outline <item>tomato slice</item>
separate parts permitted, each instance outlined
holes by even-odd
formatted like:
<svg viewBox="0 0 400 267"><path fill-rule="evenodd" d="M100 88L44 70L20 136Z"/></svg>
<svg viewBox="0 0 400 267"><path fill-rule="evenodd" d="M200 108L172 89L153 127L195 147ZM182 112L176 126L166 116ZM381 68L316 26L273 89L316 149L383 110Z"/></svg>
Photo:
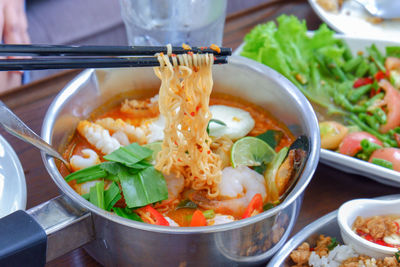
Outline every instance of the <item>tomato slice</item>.
<svg viewBox="0 0 400 267"><path fill-rule="evenodd" d="M373 135L366 132L355 132L347 134L342 141L339 147L339 153L344 154L350 156L354 156L362 149L361 145L361 141L365 139L366 139L381 146L382 146L382 142L377 138Z"/></svg>
<svg viewBox="0 0 400 267"><path fill-rule="evenodd" d="M262 212L263 208L262 209L263 203L261 194L257 193L259 194L255 194L245 211L242 217L244 219L252 216L254 212L257 212L257 214L261 212Z"/></svg>
<svg viewBox="0 0 400 267"><path fill-rule="evenodd" d="M190 225L191 227L195 227L206 226L207 224L207 223L206 219L204 215L200 210L197 210L193 213L192 218Z"/></svg>

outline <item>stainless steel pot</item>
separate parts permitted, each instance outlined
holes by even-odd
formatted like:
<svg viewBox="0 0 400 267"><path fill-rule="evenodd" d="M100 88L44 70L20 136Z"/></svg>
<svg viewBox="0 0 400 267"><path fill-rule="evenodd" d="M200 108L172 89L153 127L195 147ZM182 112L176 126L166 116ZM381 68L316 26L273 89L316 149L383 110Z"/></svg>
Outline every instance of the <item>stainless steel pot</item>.
<svg viewBox="0 0 400 267"><path fill-rule="evenodd" d="M194 228L178 228L150 225L125 219L98 208L82 198L65 182L58 170L54 159L42 154L43 161L49 173L61 191L61 196L28 211L44 229L47 235L47 260L50 260L75 248L84 245L89 254L105 266L155 266L159 265L174 266L195 266L250 265L266 263L286 241L298 216L304 191L310 181L318 163L320 142L317 119L310 104L297 88L281 75L266 66L244 58L232 56L227 65L218 65L213 68L214 91L240 97L264 108L289 127L296 136L305 135L309 138L311 147L310 154L302 174L296 186L284 201L276 207L256 216L228 224ZM154 95L160 83L150 67L112 70L85 70L66 86L54 100L45 116L41 136L52 145L61 149L73 132L79 120L87 117L95 110L127 95L140 98Z"/></svg>

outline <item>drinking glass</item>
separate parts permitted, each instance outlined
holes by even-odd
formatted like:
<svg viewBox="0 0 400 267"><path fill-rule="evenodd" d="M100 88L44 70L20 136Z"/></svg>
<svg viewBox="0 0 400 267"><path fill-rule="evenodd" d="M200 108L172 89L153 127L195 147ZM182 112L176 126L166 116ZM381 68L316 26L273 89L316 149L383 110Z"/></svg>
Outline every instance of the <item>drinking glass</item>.
<svg viewBox="0 0 400 267"><path fill-rule="evenodd" d="M165 45L169 43L175 46L179 46L185 43L194 46L208 46L212 44L222 45L223 32L227 0L120 0L122 17L126 27L128 40L130 45Z"/></svg>

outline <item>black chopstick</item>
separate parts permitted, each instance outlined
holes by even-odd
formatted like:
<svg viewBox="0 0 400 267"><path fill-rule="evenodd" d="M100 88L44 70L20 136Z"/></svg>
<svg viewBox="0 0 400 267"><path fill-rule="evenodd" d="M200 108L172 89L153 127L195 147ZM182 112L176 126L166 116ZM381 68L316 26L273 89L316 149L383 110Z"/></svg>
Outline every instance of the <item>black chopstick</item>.
<svg viewBox="0 0 400 267"><path fill-rule="evenodd" d="M157 53L167 53L167 46L76 46L54 45L14 45L0 44L0 55L3 56L127 56L134 55L147 56L152 56ZM190 52L197 53L212 53L221 56L228 56L232 54L232 49L230 48L221 47L219 52L208 47L193 47L189 50L185 49L182 47L172 47L172 54L181 54Z"/></svg>
<svg viewBox="0 0 400 267"><path fill-rule="evenodd" d="M63 57L55 58L26 59L0 59L0 71L29 70L58 69L73 69L96 68L108 68L131 67L150 67L159 66L160 64L156 57L134 57L112 58L67 58ZM223 64L227 63L227 56L214 56L214 64Z"/></svg>

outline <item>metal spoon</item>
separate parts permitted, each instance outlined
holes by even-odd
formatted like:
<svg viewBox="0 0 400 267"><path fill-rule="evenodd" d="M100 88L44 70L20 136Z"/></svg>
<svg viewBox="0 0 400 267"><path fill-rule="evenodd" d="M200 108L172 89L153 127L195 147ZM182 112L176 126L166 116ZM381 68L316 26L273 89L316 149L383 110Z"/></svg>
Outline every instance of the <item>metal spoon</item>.
<svg viewBox="0 0 400 267"><path fill-rule="evenodd" d="M354 0L361 5L373 16L385 19L391 19L400 18L400 1L398 0Z"/></svg>
<svg viewBox="0 0 400 267"><path fill-rule="evenodd" d="M70 166L69 162L64 159L61 154L60 154L50 145L34 132L23 122L18 118L0 99L0 123L4 128L8 132L13 135L23 140L24 141L29 143L43 151L47 154L62 161L70 171Z"/></svg>
<svg viewBox="0 0 400 267"><path fill-rule="evenodd" d="M303 135L301 136L300 136L293 142L289 148L289 153L291 150L295 150L295 159L293 171L289 184L283 194L279 196L279 201L283 201L291 191L296 184L298 180L300 177L310 153L310 149L309 138Z"/></svg>

